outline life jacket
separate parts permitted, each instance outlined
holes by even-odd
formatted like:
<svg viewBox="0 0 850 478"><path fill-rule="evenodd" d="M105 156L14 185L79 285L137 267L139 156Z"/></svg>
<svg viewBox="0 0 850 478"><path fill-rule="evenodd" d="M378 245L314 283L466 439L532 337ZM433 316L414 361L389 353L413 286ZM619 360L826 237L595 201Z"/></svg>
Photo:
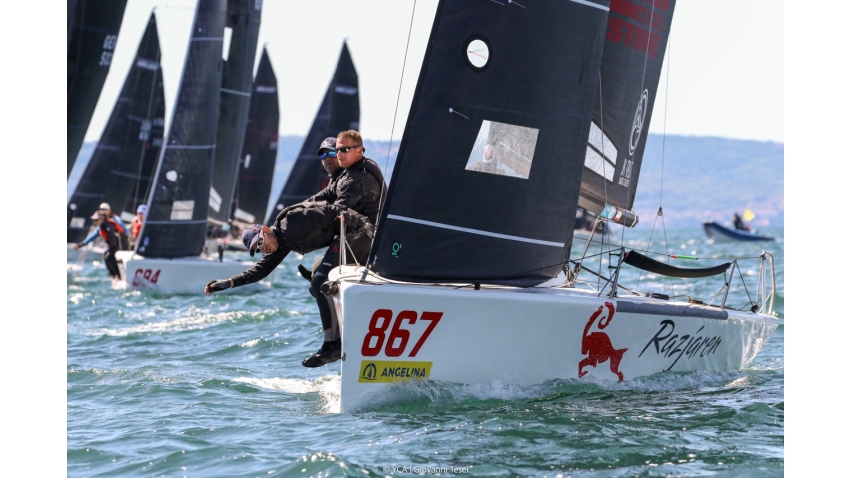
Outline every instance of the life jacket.
<svg viewBox="0 0 850 478"><path fill-rule="evenodd" d="M98 230L99 234L109 245L113 245L120 250L125 249L128 245L126 229L110 217L106 217L99 227ZM110 233L110 229L115 232L114 233Z"/></svg>
<svg viewBox="0 0 850 478"><path fill-rule="evenodd" d="M373 160L369 158L364 157L347 170L350 171L361 169L373 177L376 181L380 190L379 196L372 202L358 205L362 210L358 209L359 213L369 218L373 223L377 222L380 210L385 201L387 193L387 186L382 172L379 165Z"/></svg>
<svg viewBox="0 0 850 478"><path fill-rule="evenodd" d="M137 215L133 219L131 226L131 233L132 237L137 239L139 234L142 227L142 219L141 221Z"/></svg>

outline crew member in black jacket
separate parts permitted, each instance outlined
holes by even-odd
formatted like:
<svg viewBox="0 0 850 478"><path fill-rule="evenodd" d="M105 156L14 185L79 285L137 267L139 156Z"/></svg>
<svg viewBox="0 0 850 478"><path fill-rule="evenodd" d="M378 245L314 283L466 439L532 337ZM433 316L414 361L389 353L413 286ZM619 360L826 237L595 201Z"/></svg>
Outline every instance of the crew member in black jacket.
<svg viewBox="0 0 850 478"><path fill-rule="evenodd" d="M205 294L256 282L264 278L281 263L291 249L304 254L324 247L328 249L312 276L310 290L317 302L324 332L324 341L320 350L301 362L306 367L316 367L339 360L341 353L341 341L331 300L320 292L321 285L327 281L329 271L340 264L340 216L345 220L348 263L365 263L368 258L377 219L386 194L386 184L378 164L362 155L365 151L359 131L349 130L339 133L336 139L337 160L343 169L342 173L324 189L301 203L289 206L280 212L271 227L254 224L243 230L243 242L252 256L258 250L264 254L262 259L243 273L225 280L211 280L205 288Z"/></svg>

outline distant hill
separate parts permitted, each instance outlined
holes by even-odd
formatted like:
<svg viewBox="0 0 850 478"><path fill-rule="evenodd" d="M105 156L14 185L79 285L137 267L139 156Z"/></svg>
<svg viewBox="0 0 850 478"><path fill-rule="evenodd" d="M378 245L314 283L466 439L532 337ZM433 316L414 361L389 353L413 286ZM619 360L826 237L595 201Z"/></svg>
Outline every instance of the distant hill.
<svg viewBox="0 0 850 478"><path fill-rule="evenodd" d="M729 221L734 212L749 209L756 214L751 224L757 227L784 227L784 144L710 137L680 136L649 134L634 207L641 220L637 227L651 227L660 204L663 209L666 227L671 229L699 227L704 220ZM272 186L272 196L276 199L303 143L302 136L280 136L278 148L278 160ZM388 141L368 141L363 142L368 156L380 164L389 180L398 150L398 142L394 140L392 149ZM75 186L84 165L93 150L94 143L85 143L68 183L70 187ZM662 151L663 155L663 194L659 193L662 179Z"/></svg>
<svg viewBox="0 0 850 478"><path fill-rule="evenodd" d="M751 223L756 227L772 226L784 227L784 144L780 143L726 139L714 137L668 136L649 134L634 207L644 223L651 222L658 209L661 180L662 149L664 161L662 205L667 226L673 228L698 226L705 220L730 221L734 212L741 212L748 208L756 214Z"/></svg>

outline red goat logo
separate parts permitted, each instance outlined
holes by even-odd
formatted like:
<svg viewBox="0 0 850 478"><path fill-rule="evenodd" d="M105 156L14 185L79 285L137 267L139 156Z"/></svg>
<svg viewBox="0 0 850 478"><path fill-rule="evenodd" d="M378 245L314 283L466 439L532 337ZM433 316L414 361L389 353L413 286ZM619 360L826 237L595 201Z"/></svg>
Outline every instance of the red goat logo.
<svg viewBox="0 0 850 478"><path fill-rule="evenodd" d="M603 308L601 305L596 312L591 316L584 329L581 353L588 356L579 362L579 371L578 376L582 377L589 372L582 370L587 366L591 366L596 367L600 362L610 361L610 370L619 377L619 381L624 381L624 376L619 370L619 365L622 359L623 355L628 349L614 349L609 337L606 333L595 331L589 334L588 333L592 325L603 313ZM604 304L608 311L608 315L599 320L598 325L599 330L605 329L613 318L615 311L613 304L609 301Z"/></svg>

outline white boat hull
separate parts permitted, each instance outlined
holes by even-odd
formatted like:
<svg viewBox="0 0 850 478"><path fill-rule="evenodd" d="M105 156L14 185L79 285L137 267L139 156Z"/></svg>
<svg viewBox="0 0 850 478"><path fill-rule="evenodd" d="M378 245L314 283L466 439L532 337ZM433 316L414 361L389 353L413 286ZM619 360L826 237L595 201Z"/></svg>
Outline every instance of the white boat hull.
<svg viewBox="0 0 850 478"><path fill-rule="evenodd" d="M211 279L225 279L243 272L254 264L250 262L210 259L198 257L189 257L169 259L150 258L134 255L130 250L127 255L120 253L116 255L123 265L123 271L127 289L146 290L152 290L165 294L198 294L203 295L205 286ZM247 291L259 287L257 283L220 292L226 293Z"/></svg>
<svg viewBox="0 0 850 478"><path fill-rule="evenodd" d="M773 316L634 296L612 299L572 289L548 288L515 289L499 288L477 290L406 284L372 284L343 279L334 299L341 325L344 358L341 364L340 408L342 412L353 411L380 398L394 382L420 378L467 384L499 382L525 384L541 383L553 379L575 379L590 377L619 381L667 371L727 371L740 369L752 361L780 322Z"/></svg>

